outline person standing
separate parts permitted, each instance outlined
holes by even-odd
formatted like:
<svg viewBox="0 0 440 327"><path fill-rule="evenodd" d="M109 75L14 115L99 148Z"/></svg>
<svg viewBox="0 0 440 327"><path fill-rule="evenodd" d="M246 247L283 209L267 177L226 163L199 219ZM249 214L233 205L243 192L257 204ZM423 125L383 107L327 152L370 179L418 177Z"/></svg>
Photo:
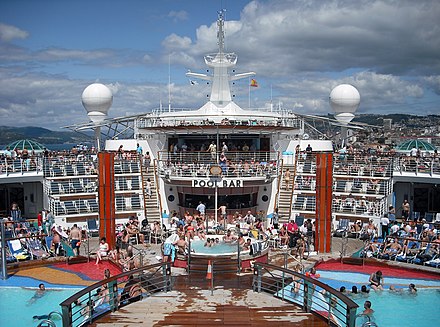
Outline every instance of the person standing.
<svg viewBox="0 0 440 327"><path fill-rule="evenodd" d="M385 239L389 234L389 226L390 222L388 217L386 213L380 220L381 225L381 229L382 237L385 241Z"/></svg>
<svg viewBox="0 0 440 327"><path fill-rule="evenodd" d="M50 235L49 234L55 222L55 218L51 211L50 210L46 210L46 220L45 224L46 234Z"/></svg>
<svg viewBox="0 0 440 327"><path fill-rule="evenodd" d="M21 220L21 212L20 208L19 208L17 203L13 202L11 207L10 216L14 222L17 222Z"/></svg>
<svg viewBox="0 0 440 327"><path fill-rule="evenodd" d="M279 229L279 217L280 219L279 211L278 207L276 208L275 208L272 218L272 224L274 229L277 230Z"/></svg>
<svg viewBox="0 0 440 327"><path fill-rule="evenodd" d="M151 199L151 195L152 189L151 191L152 184L150 178L147 178L147 180L145 186L145 192L149 199Z"/></svg>
<svg viewBox="0 0 440 327"><path fill-rule="evenodd" d="M291 173L289 169L290 168L287 168L284 174L284 180L285 188L288 192L290 188L290 181Z"/></svg>
<svg viewBox="0 0 440 327"><path fill-rule="evenodd" d="M227 213L227 206L224 204L222 205L217 209L221 212L220 213L221 217L224 224L226 225Z"/></svg>
<svg viewBox="0 0 440 327"><path fill-rule="evenodd" d="M136 152L139 157L142 157L143 151L142 145L141 147L139 143L137 143L137 145Z"/></svg>
<svg viewBox="0 0 440 327"><path fill-rule="evenodd" d="M69 237L71 241L71 246L74 253L77 257L80 253L81 236L81 232L76 223L75 223L70 231Z"/></svg>
<svg viewBox="0 0 440 327"><path fill-rule="evenodd" d="M205 217L206 207L204 203L201 201L199 201L199 203L197 207L196 208L196 209L199 213L203 220Z"/></svg>
<svg viewBox="0 0 440 327"><path fill-rule="evenodd" d="M42 211L40 211L37 216L37 221L38 229L40 232L43 231L43 220Z"/></svg>
<svg viewBox="0 0 440 327"><path fill-rule="evenodd" d="M216 155L217 149L216 145L214 141L213 140L209 146L207 151L211 153L211 159L216 159Z"/></svg>
<svg viewBox="0 0 440 327"><path fill-rule="evenodd" d="M222 144L222 152L226 154L228 151L228 147L224 141Z"/></svg>
<svg viewBox="0 0 440 327"><path fill-rule="evenodd" d="M390 205L389 207L388 214L388 218L390 222L391 223L392 223L396 220L395 209L393 205Z"/></svg>
<svg viewBox="0 0 440 327"><path fill-rule="evenodd" d="M149 171L149 170L151 163L151 157L149 151L147 151L144 157L144 161L146 172L147 174Z"/></svg>
<svg viewBox="0 0 440 327"><path fill-rule="evenodd" d="M405 220L409 220L410 209L410 205L408 201L408 200L405 199L402 205L402 216Z"/></svg>

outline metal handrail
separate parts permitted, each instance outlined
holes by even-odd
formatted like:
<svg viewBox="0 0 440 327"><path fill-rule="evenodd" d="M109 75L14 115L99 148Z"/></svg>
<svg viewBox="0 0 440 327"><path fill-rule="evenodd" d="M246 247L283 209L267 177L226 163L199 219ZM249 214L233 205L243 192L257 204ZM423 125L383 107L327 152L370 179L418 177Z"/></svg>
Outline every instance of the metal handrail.
<svg viewBox="0 0 440 327"><path fill-rule="evenodd" d="M18 159L5 158L0 160L0 176L4 173L7 177L11 174L19 174L24 175L27 173L35 173L40 174L43 170L43 162L42 158L37 156L38 157L30 157L26 159L16 158Z"/></svg>
<svg viewBox="0 0 440 327"><path fill-rule="evenodd" d="M171 276L168 272L170 271L170 263L160 263L146 266L116 275L104 280L97 282L74 294L59 304L62 308L62 317L63 327L69 327L73 325L83 325L91 322L97 318L110 312L116 310L125 304L120 301L119 289L123 287L128 281L130 276L137 276L138 280L133 284L138 286L140 294L136 295L137 299L133 298L128 292L126 294L128 297L127 301L137 300L154 292L166 292L171 290ZM101 289L102 293L98 293Z"/></svg>
<svg viewBox="0 0 440 327"><path fill-rule="evenodd" d="M329 324L333 324L351 327L355 327L356 312L358 305L349 298L331 287L315 279L299 273L295 271L264 263L256 262L254 265L253 289L257 292L265 291L283 300L300 305L305 312L312 312L328 320ZM321 288L320 292L316 289Z"/></svg>
<svg viewBox="0 0 440 327"><path fill-rule="evenodd" d="M37 326L37 327L41 327L45 326L56 327L56 325L52 320L48 319L45 319L41 321Z"/></svg>

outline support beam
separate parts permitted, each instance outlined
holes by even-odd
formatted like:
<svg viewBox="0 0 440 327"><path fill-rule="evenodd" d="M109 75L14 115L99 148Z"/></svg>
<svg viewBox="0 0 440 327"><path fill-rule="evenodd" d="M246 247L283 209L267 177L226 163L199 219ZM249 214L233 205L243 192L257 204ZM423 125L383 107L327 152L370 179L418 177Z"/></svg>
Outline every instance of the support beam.
<svg viewBox="0 0 440 327"><path fill-rule="evenodd" d="M331 252L331 235L332 213L333 167L333 157L332 153L316 153L316 218L315 227L316 225L315 246L318 252L323 253L327 253Z"/></svg>
<svg viewBox="0 0 440 327"><path fill-rule="evenodd" d="M115 187L114 164L114 153L102 152L98 152L98 189L99 211L99 232L100 238L105 237L109 245L110 249L114 249L116 240L115 211Z"/></svg>

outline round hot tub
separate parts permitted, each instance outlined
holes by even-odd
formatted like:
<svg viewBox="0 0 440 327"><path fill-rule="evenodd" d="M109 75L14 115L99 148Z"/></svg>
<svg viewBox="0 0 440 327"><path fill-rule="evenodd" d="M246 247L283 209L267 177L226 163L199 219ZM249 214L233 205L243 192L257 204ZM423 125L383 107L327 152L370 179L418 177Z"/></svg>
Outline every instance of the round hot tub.
<svg viewBox="0 0 440 327"><path fill-rule="evenodd" d="M206 261L225 260L231 260L231 262L237 262L239 256L241 269L244 270L252 267L254 262L260 262L267 263L269 248L267 242L251 238L251 243L250 250L244 250L238 246L238 242L227 243L223 241L224 235L208 235L207 238L214 239L214 244L211 246L206 246L206 240L202 240L196 237L191 241L189 247L191 252L188 259L188 255L177 255L173 264L173 266L178 267L187 268L188 264L188 260L197 259L201 259ZM246 241L250 237L245 237Z"/></svg>

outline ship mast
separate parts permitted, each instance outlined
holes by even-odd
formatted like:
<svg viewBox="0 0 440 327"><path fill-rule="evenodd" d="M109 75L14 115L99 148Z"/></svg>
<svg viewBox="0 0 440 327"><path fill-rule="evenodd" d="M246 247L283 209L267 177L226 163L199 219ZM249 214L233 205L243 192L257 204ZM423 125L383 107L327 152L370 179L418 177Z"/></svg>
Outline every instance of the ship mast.
<svg viewBox="0 0 440 327"><path fill-rule="evenodd" d="M215 54L209 54L204 56L204 59L207 66L213 69L213 75L209 76L205 74L189 72L185 75L192 77L210 81L211 83L211 87L210 102L216 106L222 108L228 105L232 101L232 97L230 87L230 82L236 80L256 75L253 72L237 74L230 76L229 73L229 69L237 64L237 55L234 53L224 53L224 9L218 12L217 26L218 28L217 36L218 44L218 52Z"/></svg>

